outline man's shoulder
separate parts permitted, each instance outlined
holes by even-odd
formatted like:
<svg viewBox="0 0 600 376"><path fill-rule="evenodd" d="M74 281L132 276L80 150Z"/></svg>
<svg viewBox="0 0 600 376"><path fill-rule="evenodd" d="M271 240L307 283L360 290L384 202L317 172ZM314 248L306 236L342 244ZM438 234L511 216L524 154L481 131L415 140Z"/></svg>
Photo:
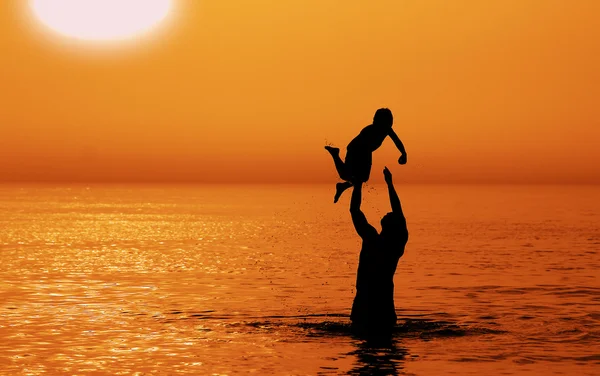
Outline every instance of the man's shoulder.
<svg viewBox="0 0 600 376"><path fill-rule="evenodd" d="M377 243L378 240L380 235L374 227L370 226L370 228L365 231L363 238L362 236L363 242L363 247L367 247L369 248L376 247Z"/></svg>
<svg viewBox="0 0 600 376"><path fill-rule="evenodd" d="M408 241L409 236L409 232L407 228L405 226L401 231L401 236L403 240L403 241L405 245Z"/></svg>
<svg viewBox="0 0 600 376"><path fill-rule="evenodd" d="M396 235L397 242L403 244L401 245L405 245L408 241L409 233L407 227L401 227L401 228L397 230Z"/></svg>

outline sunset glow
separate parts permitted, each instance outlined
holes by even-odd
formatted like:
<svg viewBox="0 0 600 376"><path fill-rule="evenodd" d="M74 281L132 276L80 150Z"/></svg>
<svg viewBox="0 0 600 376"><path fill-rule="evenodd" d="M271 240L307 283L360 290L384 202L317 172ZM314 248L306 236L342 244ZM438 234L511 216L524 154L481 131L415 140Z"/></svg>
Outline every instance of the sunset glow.
<svg viewBox="0 0 600 376"><path fill-rule="evenodd" d="M0 365L0 375L310 375L325 374L352 375L600 375L600 46L599 0L0 0Z"/></svg>
<svg viewBox="0 0 600 376"><path fill-rule="evenodd" d="M171 8L171 0L32 0L31 5L36 15L42 23L61 34L67 36L85 40L115 40L129 38L149 30L161 22L168 14Z"/></svg>
<svg viewBox="0 0 600 376"><path fill-rule="evenodd" d="M286 1L42 0L0 0L0 42L5 58L0 61L0 81L6 89L0 93L0 181L196 182L333 182L337 177L323 146L328 142L343 149L370 122L377 107L389 107L394 113L394 127L410 155L407 165L397 165L398 152L388 139L373 156L374 172L386 165L412 183L599 183L600 98L600 31L596 15L600 13L600 2L528 1L517 0L413 1Z"/></svg>

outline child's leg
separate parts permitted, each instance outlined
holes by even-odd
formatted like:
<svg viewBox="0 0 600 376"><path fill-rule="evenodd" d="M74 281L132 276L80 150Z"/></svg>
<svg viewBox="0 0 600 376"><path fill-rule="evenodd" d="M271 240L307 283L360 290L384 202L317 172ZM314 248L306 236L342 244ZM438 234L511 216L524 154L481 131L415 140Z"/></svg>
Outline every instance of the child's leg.
<svg viewBox="0 0 600 376"><path fill-rule="evenodd" d="M351 187L352 187L353 184L350 182L345 182L341 183L337 183L336 186L336 192L334 198L334 203L337 203L344 191Z"/></svg>
<svg viewBox="0 0 600 376"><path fill-rule="evenodd" d="M356 163L352 164L353 177L357 182L361 182L365 183L369 180L372 164L372 153L367 153L362 155L361 154L361 158L356 160Z"/></svg>
<svg viewBox="0 0 600 376"><path fill-rule="evenodd" d="M340 150L337 148L329 146L325 146L325 149L329 152L332 157L333 158L336 169L341 179L346 181L350 180L347 171L345 163L342 160L339 154Z"/></svg>
<svg viewBox="0 0 600 376"><path fill-rule="evenodd" d="M339 155L339 148L335 148L330 146L326 146L325 149L331 154L340 178L346 182L336 184L336 192L334 198L334 203L337 203L344 191L353 186L353 182L365 182L369 179L372 161L372 153L354 149L347 150L346 157L346 162L342 161Z"/></svg>
<svg viewBox="0 0 600 376"><path fill-rule="evenodd" d="M345 167L350 179L345 179L353 183L364 183L368 181L370 176L370 172L372 163L372 152L364 152L360 150L352 150L347 152L345 163Z"/></svg>

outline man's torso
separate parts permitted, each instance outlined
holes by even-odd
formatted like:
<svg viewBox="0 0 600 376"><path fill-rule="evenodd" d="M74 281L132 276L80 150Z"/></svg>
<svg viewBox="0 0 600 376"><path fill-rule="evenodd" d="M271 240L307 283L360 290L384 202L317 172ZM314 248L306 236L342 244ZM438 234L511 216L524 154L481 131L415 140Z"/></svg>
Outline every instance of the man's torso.
<svg viewBox="0 0 600 376"><path fill-rule="evenodd" d="M394 292L393 278L400 258L404 252L407 238L402 237L393 242L384 242L380 235L371 239L364 240L359 261L356 285L357 293L353 304L351 321L365 321L382 320L392 325L396 319L393 296Z"/></svg>

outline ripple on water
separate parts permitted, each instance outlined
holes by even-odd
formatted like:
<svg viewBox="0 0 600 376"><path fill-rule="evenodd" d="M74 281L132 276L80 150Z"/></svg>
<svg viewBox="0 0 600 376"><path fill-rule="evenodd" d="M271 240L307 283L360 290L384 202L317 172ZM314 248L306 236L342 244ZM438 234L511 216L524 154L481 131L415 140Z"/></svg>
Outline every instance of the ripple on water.
<svg viewBox="0 0 600 376"><path fill-rule="evenodd" d="M352 335L347 319L354 292L359 243L343 206L331 206L330 187L139 187L121 187L0 189L0 374L154 374L158 373L217 374L252 373L261 374L369 374L381 369L390 374L439 374L439 369L457 374L538 373L597 374L599 334L598 227L588 214L600 211L598 189L574 188L401 186L412 237L396 274L396 304L400 319L391 346L371 347ZM376 218L389 203L379 187L365 193L367 218Z"/></svg>

